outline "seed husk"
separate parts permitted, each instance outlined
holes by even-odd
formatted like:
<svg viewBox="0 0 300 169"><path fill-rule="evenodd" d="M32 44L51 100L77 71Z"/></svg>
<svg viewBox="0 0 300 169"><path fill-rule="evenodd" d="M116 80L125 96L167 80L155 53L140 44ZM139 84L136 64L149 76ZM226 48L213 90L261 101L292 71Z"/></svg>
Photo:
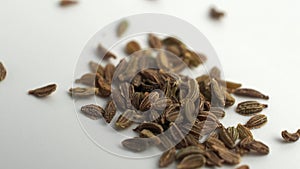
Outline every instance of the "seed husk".
<svg viewBox="0 0 300 169"><path fill-rule="evenodd" d="M103 108L99 106L94 104L89 104L91 105L86 105L81 107L81 112L86 116L93 120L97 120L102 117L105 113L104 109Z"/></svg>
<svg viewBox="0 0 300 169"><path fill-rule="evenodd" d="M96 95L99 93L99 89L94 87L89 87L85 88L79 87L75 87L77 88L71 88L69 89L69 93L74 97L86 97Z"/></svg>
<svg viewBox="0 0 300 169"><path fill-rule="evenodd" d="M281 134L283 139L287 142L297 142L295 141L299 140L299 133L298 132L294 133L290 133L286 130L283 130Z"/></svg>
<svg viewBox="0 0 300 169"><path fill-rule="evenodd" d="M192 169L199 168L205 165L206 161L205 157L203 155L199 154L192 154L188 156L187 156L177 165L177 169Z"/></svg>
<svg viewBox="0 0 300 169"><path fill-rule="evenodd" d="M118 24L117 29L117 36L120 37L125 33L129 26L129 22L127 20L123 20Z"/></svg>
<svg viewBox="0 0 300 169"><path fill-rule="evenodd" d="M244 101L246 102L239 103L236 109L236 112L242 115L253 115L260 112L264 109L268 107L268 105L259 103L260 102L254 101Z"/></svg>
<svg viewBox="0 0 300 169"><path fill-rule="evenodd" d="M262 127L263 125L267 123L267 116L266 116L262 114L257 114L259 115L256 115L249 119L247 123L246 122L245 127L250 128L248 129L253 129Z"/></svg>
<svg viewBox="0 0 300 169"><path fill-rule="evenodd" d="M176 150L174 147L170 149L162 154L159 160L159 167L161 168L169 166L173 161L174 163L175 158Z"/></svg>
<svg viewBox="0 0 300 169"><path fill-rule="evenodd" d="M133 54L133 53L141 50L141 48L138 42L134 41L131 41L127 43L125 50L125 52L129 55Z"/></svg>
<svg viewBox="0 0 300 169"><path fill-rule="evenodd" d="M269 98L269 96L265 95L258 91L253 89L247 88L237 88L239 89L235 89L234 92L235 95L249 97L254 98L258 98L268 100Z"/></svg>
<svg viewBox="0 0 300 169"><path fill-rule="evenodd" d="M103 116L106 122L109 123L110 123L114 116L115 116L116 112L116 108L114 103L113 100L109 100L111 101L108 101L106 106L105 109L105 114Z"/></svg>
<svg viewBox="0 0 300 169"><path fill-rule="evenodd" d="M0 82L5 79L7 72L2 62L0 62Z"/></svg>
<svg viewBox="0 0 300 169"><path fill-rule="evenodd" d="M109 63L105 66L104 71L104 77L107 83L110 84L112 83L112 78L113 80L114 73L116 69L114 65L110 63Z"/></svg>
<svg viewBox="0 0 300 169"><path fill-rule="evenodd" d="M52 84L42 87L32 90L30 90L29 89L28 94L33 95L37 97L44 97L48 96L56 90L57 86L56 84Z"/></svg>
<svg viewBox="0 0 300 169"><path fill-rule="evenodd" d="M122 140L122 145L129 150L135 152L141 152L145 150L149 147L149 142L148 144L147 138L129 138L131 139L127 139L123 141Z"/></svg>
<svg viewBox="0 0 300 169"><path fill-rule="evenodd" d="M142 123L139 125L134 129L132 130L136 132L140 132L145 129L149 130L155 134L160 134L164 131L163 127L159 124L152 122L146 122Z"/></svg>

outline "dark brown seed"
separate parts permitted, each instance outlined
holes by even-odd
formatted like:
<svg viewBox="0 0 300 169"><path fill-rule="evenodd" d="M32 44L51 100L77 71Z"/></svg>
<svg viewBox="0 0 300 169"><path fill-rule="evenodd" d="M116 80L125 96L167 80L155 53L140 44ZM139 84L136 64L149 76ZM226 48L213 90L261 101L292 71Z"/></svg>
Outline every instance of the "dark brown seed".
<svg viewBox="0 0 300 169"><path fill-rule="evenodd" d="M75 0L61 0L59 4L61 7L65 7L76 4L79 2Z"/></svg>
<svg viewBox="0 0 300 169"><path fill-rule="evenodd" d="M6 76L7 72L3 64L2 63L1 61L0 63L0 81L4 80Z"/></svg>
<svg viewBox="0 0 300 169"><path fill-rule="evenodd" d="M83 75L80 77L81 78L75 80L75 83L79 83L90 86L95 86L95 82L96 82L100 75L97 73L87 73Z"/></svg>
<svg viewBox="0 0 300 169"><path fill-rule="evenodd" d="M238 124L237 126L237 130L239 134L239 138L242 139L249 137L253 138L253 136L250 130L246 127L241 124Z"/></svg>
<svg viewBox="0 0 300 169"><path fill-rule="evenodd" d="M256 115L249 119L249 121L245 124L245 128L246 127L250 129L253 129L262 127L263 125L267 123L267 116L266 116L262 114L258 114L260 115Z"/></svg>
<svg viewBox="0 0 300 169"><path fill-rule="evenodd" d="M212 7L210 10L210 13L209 14L211 18L215 20L219 20L226 15L225 14L225 13L216 9L217 8Z"/></svg>
<svg viewBox="0 0 300 169"><path fill-rule="evenodd" d="M186 157L193 154L205 154L205 150L204 150L197 146L190 146L179 150L176 154L176 160L180 161Z"/></svg>
<svg viewBox="0 0 300 169"><path fill-rule="evenodd" d="M252 152L262 155L266 155L269 154L269 150L270 151L268 146L265 144L259 141L254 140L250 141L251 137L249 140L249 142L248 140L245 144L241 144L243 148L245 148L251 151Z"/></svg>
<svg viewBox="0 0 300 169"><path fill-rule="evenodd" d="M112 78L113 80L114 73L116 69L114 65L110 63L109 63L105 66L104 71L104 77L107 83L110 84L112 83Z"/></svg>
<svg viewBox="0 0 300 169"><path fill-rule="evenodd" d="M161 168L169 166L175 159L176 150L174 147L170 149L162 154L159 160L159 167L161 167Z"/></svg>
<svg viewBox="0 0 300 169"><path fill-rule="evenodd" d="M86 88L77 87L75 88L71 88L69 89L69 93L74 97L84 97L96 95L99 93L99 89L94 87L90 87Z"/></svg>
<svg viewBox="0 0 300 169"><path fill-rule="evenodd" d="M57 87L57 85L55 84L52 84L42 87L32 90L28 91L28 94L33 95L37 97L45 97L49 95L55 91Z"/></svg>
<svg viewBox="0 0 300 169"><path fill-rule="evenodd" d="M126 20L122 20L117 27L117 36L120 37L125 33L128 28L129 24L130 23Z"/></svg>
<svg viewBox="0 0 300 169"><path fill-rule="evenodd" d="M161 134L164 130L162 126L159 124L152 122L145 122L143 123L142 123L139 125L134 129L132 129L136 132L140 132L145 129L149 130L155 134L158 135L156 134Z"/></svg>
<svg viewBox="0 0 300 169"><path fill-rule="evenodd" d="M81 112L86 116L93 120L96 120L102 117L102 115L106 114L105 113L104 109L101 107L97 105L91 104L90 105L86 105L82 107L81 108Z"/></svg>
<svg viewBox="0 0 300 169"><path fill-rule="evenodd" d="M117 58L116 55L107 50L106 48L101 45L103 44L99 44L97 49L98 51L98 55L101 59L106 60L110 59L111 58L115 59Z"/></svg>
<svg viewBox="0 0 300 169"><path fill-rule="evenodd" d="M281 134L283 139L287 142L296 142L299 138L299 133L298 132L294 133L290 133L286 131L288 130L283 130Z"/></svg>
<svg viewBox="0 0 300 169"><path fill-rule="evenodd" d="M269 98L269 96L265 95L258 91L253 89L245 88L237 88L239 89L235 89L234 94L240 96L244 96L254 98L259 98L268 100Z"/></svg>
<svg viewBox="0 0 300 169"><path fill-rule="evenodd" d="M123 141L122 140L122 145L129 150L135 152L141 152L145 150L149 147L148 139L146 138L130 138L132 139L127 139Z"/></svg>
<svg viewBox="0 0 300 169"><path fill-rule="evenodd" d="M174 37L168 37L164 39L162 40L164 41L162 41L164 45L168 46L169 45L174 45L179 46L183 44L181 41Z"/></svg>
<svg viewBox="0 0 300 169"><path fill-rule="evenodd" d="M249 169L249 166L247 165L243 165L236 168L237 169Z"/></svg>
<svg viewBox="0 0 300 169"><path fill-rule="evenodd" d="M152 34L149 34L148 39L148 40L150 47L154 48L158 48L158 49L162 48L162 43L160 39L156 36Z"/></svg>
<svg viewBox="0 0 300 169"><path fill-rule="evenodd" d="M105 108L105 114L103 116L106 122L109 123L110 123L114 116L115 116L116 112L116 108L114 103L113 100L112 100L108 101L108 102Z"/></svg>
<svg viewBox="0 0 300 169"><path fill-rule="evenodd" d="M111 93L111 85L106 82L102 76L100 76L97 82L99 83L97 83L99 87L99 93L98 91L99 96L104 97L109 97Z"/></svg>
<svg viewBox="0 0 300 169"><path fill-rule="evenodd" d="M211 166L216 166L221 167L224 162L224 160L219 157L214 151L206 151L205 153L206 161L206 165Z"/></svg>
<svg viewBox="0 0 300 169"><path fill-rule="evenodd" d="M194 169L199 168L205 165L206 161L205 157L203 155L199 154L194 154L190 155L186 157L177 165L177 169Z"/></svg>
<svg viewBox="0 0 300 169"><path fill-rule="evenodd" d="M142 50L141 49L140 44L139 46L138 42L134 41L131 41L127 43L125 50L126 53L130 55L134 53L135 52Z"/></svg>
<svg viewBox="0 0 300 169"><path fill-rule="evenodd" d="M253 115L262 111L263 109L268 107L268 105L259 103L260 102L252 101L247 101L245 102L239 103L236 109L236 112L242 115Z"/></svg>

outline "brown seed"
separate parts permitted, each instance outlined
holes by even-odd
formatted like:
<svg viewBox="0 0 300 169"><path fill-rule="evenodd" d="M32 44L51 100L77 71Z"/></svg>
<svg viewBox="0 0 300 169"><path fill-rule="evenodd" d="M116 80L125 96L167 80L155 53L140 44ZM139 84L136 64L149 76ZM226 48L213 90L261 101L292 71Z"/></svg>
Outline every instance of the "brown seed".
<svg viewBox="0 0 300 169"><path fill-rule="evenodd" d="M161 168L169 166L175 159L176 150L174 147L170 149L162 154L159 160L159 167Z"/></svg>
<svg viewBox="0 0 300 169"><path fill-rule="evenodd" d="M134 129L132 130L136 132L140 132L145 129L150 130L152 132L157 135L157 134L161 134L164 130L161 125L153 122L146 122L142 123L139 125Z"/></svg>
<svg viewBox="0 0 300 169"><path fill-rule="evenodd" d="M170 52L178 57L180 57L181 53L181 52L180 48L176 45L168 45L167 47L166 45L166 50Z"/></svg>
<svg viewBox="0 0 300 169"><path fill-rule="evenodd" d="M99 64L95 62L91 61L89 63L90 71L91 69L92 73L97 73L101 76L104 76L104 68Z"/></svg>
<svg viewBox="0 0 300 169"><path fill-rule="evenodd" d="M149 144L159 145L161 142L159 138L160 137L158 137L149 130L145 129L140 132L140 137L143 138L149 138Z"/></svg>
<svg viewBox="0 0 300 169"><path fill-rule="evenodd" d="M127 20L123 20L118 24L117 29L117 36L120 37L125 33L129 26L129 22Z"/></svg>
<svg viewBox="0 0 300 169"><path fill-rule="evenodd" d="M225 13L216 9L217 8L212 7L210 10L210 13L209 14L211 18L215 20L219 20L226 15L225 14Z"/></svg>
<svg viewBox="0 0 300 169"><path fill-rule="evenodd" d="M81 112L86 116L93 120L96 120L102 117L102 115L106 114L105 113L104 109L101 107L97 105L91 104L90 105L86 105L82 107L81 108Z"/></svg>
<svg viewBox="0 0 300 169"><path fill-rule="evenodd" d="M113 100L112 100L108 101L108 102L105 108L105 114L103 116L106 122L109 123L110 123L114 116L115 116L116 112L116 108L114 103Z"/></svg>
<svg viewBox="0 0 300 169"><path fill-rule="evenodd" d="M243 165L236 168L237 169L249 169L249 166L247 165Z"/></svg>
<svg viewBox="0 0 300 169"><path fill-rule="evenodd" d="M233 90L241 87L242 85L242 84L229 81L226 81L226 85L227 89L229 89Z"/></svg>
<svg viewBox="0 0 300 169"><path fill-rule="evenodd" d="M94 87L90 87L86 88L77 87L75 88L71 88L69 89L69 93L74 97L84 97L96 95L99 93L99 89Z"/></svg>
<svg viewBox="0 0 300 169"><path fill-rule="evenodd" d="M129 55L133 54L133 53L141 50L141 48L139 44L137 44L139 43L135 41L131 41L127 43L125 50L125 52Z"/></svg>
<svg viewBox="0 0 300 169"><path fill-rule="evenodd" d="M199 154L194 154L190 155L186 157L177 165L177 169L192 169L199 168L205 165L206 161L205 157L203 155Z"/></svg>
<svg viewBox="0 0 300 169"><path fill-rule="evenodd" d="M95 82L96 82L100 75L97 73L87 73L83 75L80 77L81 78L75 80L75 83L79 83L90 86L95 86Z"/></svg>
<svg viewBox="0 0 300 169"><path fill-rule="evenodd" d="M243 145L243 148L245 148L251 151L252 152L262 155L266 155L269 154L269 150L270 151L268 146L265 144L259 141L253 140L251 141L250 142Z"/></svg>
<svg viewBox="0 0 300 169"><path fill-rule="evenodd" d="M103 77L101 76L99 76L98 83L97 83L99 87L99 93L98 91L99 96L104 97L109 97L111 93L111 85L107 83Z"/></svg>
<svg viewBox="0 0 300 169"><path fill-rule="evenodd" d="M234 127L229 127L226 129L229 135L234 142L239 138L239 134L237 129Z"/></svg>
<svg viewBox="0 0 300 169"><path fill-rule="evenodd" d="M253 136L250 130L246 127L241 124L238 124L237 126L237 130L239 134L239 138L242 139L249 137L253 138Z"/></svg>
<svg viewBox="0 0 300 169"><path fill-rule="evenodd" d="M287 142L296 142L299 138L299 133L298 132L294 133L290 133L286 130L283 130L281 134L283 139Z"/></svg>
<svg viewBox="0 0 300 169"><path fill-rule="evenodd" d="M4 80L6 76L7 72L2 62L0 62L0 81Z"/></svg>
<svg viewBox="0 0 300 169"><path fill-rule="evenodd" d="M231 94L230 94L226 91L224 91L225 95L225 107L229 107L233 105L234 105L235 101L235 98L232 97Z"/></svg>
<svg viewBox="0 0 300 169"><path fill-rule="evenodd" d="M28 91L28 94L33 95L37 97L45 97L49 95L55 91L57 87L57 85L55 84L52 84L42 87L32 90Z"/></svg>
<svg viewBox="0 0 300 169"><path fill-rule="evenodd" d="M262 114L258 114L260 115L256 115L249 119L249 121L245 124L245 128L246 127L250 129L253 129L262 127L263 125L267 123L267 116L266 116Z"/></svg>
<svg viewBox="0 0 300 169"><path fill-rule="evenodd" d="M114 65L110 63L109 63L105 66L104 71L104 77L107 83L110 84L112 83L112 78L113 80L114 73L116 69Z"/></svg>
<svg viewBox="0 0 300 169"><path fill-rule="evenodd" d="M225 106L225 94L221 88L221 87L218 82L214 79L211 79L211 85L212 93L215 97L216 100L220 107L221 106Z"/></svg>
<svg viewBox="0 0 300 169"><path fill-rule="evenodd" d="M216 166L221 167L224 162L224 160L219 157L214 151L206 151L205 153L206 161L206 165L211 166Z"/></svg>
<svg viewBox="0 0 300 169"><path fill-rule="evenodd" d="M214 67L210 70L210 74L209 72L211 78L220 79L221 77L221 71L218 67Z"/></svg>
<svg viewBox="0 0 300 169"><path fill-rule="evenodd" d="M158 49L162 48L162 43L160 39L156 36L153 34L149 34L148 39L148 40L150 47L154 48L158 48Z"/></svg>
<svg viewBox="0 0 300 169"><path fill-rule="evenodd" d="M239 103L236 109L236 112L242 115L253 115L262 111L263 109L268 107L268 105L259 103L260 102L252 101L247 101L245 102Z"/></svg>
<svg viewBox="0 0 300 169"><path fill-rule="evenodd" d="M254 98L259 98L268 100L269 98L269 96L265 95L258 91L253 89L245 88L238 88L240 89L235 89L234 94L240 96L244 96Z"/></svg>
<svg viewBox="0 0 300 169"><path fill-rule="evenodd" d="M130 127L133 122L134 119L136 115L137 114L135 110L131 110L129 109L127 110L122 114L119 116L115 124L118 128L124 129Z"/></svg>
<svg viewBox="0 0 300 169"><path fill-rule="evenodd" d="M231 151L226 148L224 148L214 145L212 145L212 149L225 161L225 163L234 165L235 164L239 164L240 162L240 155L235 153Z"/></svg>
<svg viewBox="0 0 300 169"><path fill-rule="evenodd" d="M210 110L210 112L216 116L217 118L221 118L225 117L225 111L222 109L218 107L211 107Z"/></svg>
<svg viewBox="0 0 300 169"><path fill-rule="evenodd" d="M79 2L75 0L61 0L59 4L61 7L65 7L76 4Z"/></svg>
<svg viewBox="0 0 300 169"><path fill-rule="evenodd" d="M164 39L162 40L164 41L162 41L164 45L168 46L169 45L174 45L179 46L184 44L178 39L174 37L168 37Z"/></svg>
<svg viewBox="0 0 300 169"><path fill-rule="evenodd" d="M129 150L135 152L141 152L145 150L149 147L149 144L147 140L149 139L146 138L130 138L132 139L127 139L123 141L122 140L122 145Z"/></svg>
<svg viewBox="0 0 300 169"><path fill-rule="evenodd" d="M220 129L220 134L219 132L220 138L224 143L227 147L231 148L231 149L235 147L235 142L232 138L228 132L224 127L223 125Z"/></svg>
<svg viewBox="0 0 300 169"><path fill-rule="evenodd" d="M124 111L126 108L126 103L124 98L121 94L120 91L115 89L115 90L112 91L112 98L116 106L119 110Z"/></svg>
<svg viewBox="0 0 300 169"><path fill-rule="evenodd" d="M98 55L101 59L106 60L110 59L111 58L115 59L117 58L115 54L114 54L109 51L104 47L103 46L102 44L99 44L97 49Z"/></svg>
<svg viewBox="0 0 300 169"><path fill-rule="evenodd" d="M205 150L204 150L197 146L190 146L179 150L176 154L176 160L180 161L186 157L193 154L205 154Z"/></svg>

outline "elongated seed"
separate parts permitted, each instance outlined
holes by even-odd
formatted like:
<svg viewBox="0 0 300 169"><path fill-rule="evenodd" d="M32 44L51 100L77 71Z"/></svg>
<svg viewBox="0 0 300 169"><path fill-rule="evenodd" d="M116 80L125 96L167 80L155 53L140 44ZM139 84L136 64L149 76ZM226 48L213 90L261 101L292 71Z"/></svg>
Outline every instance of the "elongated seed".
<svg viewBox="0 0 300 169"><path fill-rule="evenodd" d="M88 117L93 120L96 120L102 117L105 113L104 109L103 108L99 106L94 104L89 104L91 105L86 105L82 107L81 108L81 112Z"/></svg>
<svg viewBox="0 0 300 169"><path fill-rule="evenodd" d="M259 103L260 102L254 101L247 101L245 102L239 103L236 109L236 112L242 115L253 115L260 112L264 109L268 107L268 105Z"/></svg>
<svg viewBox="0 0 300 169"><path fill-rule="evenodd" d="M249 119L247 123L246 122L245 127L250 128L248 129L253 129L262 127L263 125L267 123L267 116L266 116L262 114L258 114L260 115L256 115Z"/></svg>
<svg viewBox="0 0 300 169"><path fill-rule="evenodd" d="M175 159L176 150L174 147L170 149L162 154L159 161L159 167L166 167L172 163Z"/></svg>
<svg viewBox="0 0 300 169"><path fill-rule="evenodd" d="M245 88L237 88L239 89L235 89L234 94L239 96L243 96L255 98L259 98L268 100L269 98L269 96L265 95L258 91L253 89Z"/></svg>
<svg viewBox="0 0 300 169"><path fill-rule="evenodd" d="M205 157L203 155L199 154L193 154L188 156L187 156L177 165L177 169L192 169L199 168L205 165L206 161Z"/></svg>
<svg viewBox="0 0 300 169"><path fill-rule="evenodd" d="M49 95L55 91L57 87L57 85L55 84L52 84L42 87L32 90L30 90L29 89L28 94L33 95L37 97L45 97Z"/></svg>

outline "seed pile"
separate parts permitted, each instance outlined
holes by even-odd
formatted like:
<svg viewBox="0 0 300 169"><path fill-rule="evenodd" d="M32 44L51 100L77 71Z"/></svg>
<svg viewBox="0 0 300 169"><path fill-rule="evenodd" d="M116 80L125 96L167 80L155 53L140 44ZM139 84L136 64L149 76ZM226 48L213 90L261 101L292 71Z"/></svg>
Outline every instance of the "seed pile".
<svg viewBox="0 0 300 169"><path fill-rule="evenodd" d="M233 95L241 96L246 98L269 99L269 97L254 89L242 88L240 83L230 82L221 78L221 72L217 67L213 67L208 74L200 75L194 79L180 73L185 69L197 67L205 62L207 58L202 54L191 50L179 39L172 37L166 37L162 39L153 34L149 34L148 38L149 48L143 49L136 40L132 40L125 45L124 52L129 56L122 60L115 66L109 62L104 66L91 61L89 64L91 72L82 76L74 82L88 86L72 88L68 91L75 97L85 97L97 95L108 100L105 108L92 104L83 106L80 111L90 119L97 120L103 117L106 123L114 122L115 127L120 130L132 127L137 136L123 141L122 142L123 147L134 152L146 151L150 146L156 146L164 152L158 163L158 167L165 167L176 161L177 168L190 169L208 166L236 165L240 163L241 157L248 154L268 155L269 147L265 144L255 139L250 129L259 128L267 123L267 117L259 113L268 106L256 101L247 101L237 104L236 113L247 116L252 116L247 123L234 126L225 127L219 120L225 116L224 107L229 107L235 105L235 99ZM101 45L99 53L108 61L117 57ZM201 138L206 138L204 142L199 142ZM115 121L113 116L117 116Z"/></svg>

